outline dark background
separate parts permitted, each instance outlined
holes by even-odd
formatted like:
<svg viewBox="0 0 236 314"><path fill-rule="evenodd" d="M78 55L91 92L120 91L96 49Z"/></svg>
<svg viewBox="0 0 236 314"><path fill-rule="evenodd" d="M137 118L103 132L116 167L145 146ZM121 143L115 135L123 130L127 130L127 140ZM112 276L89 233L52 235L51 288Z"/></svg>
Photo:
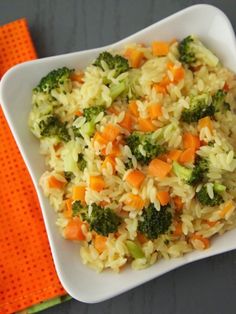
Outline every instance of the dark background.
<svg viewBox="0 0 236 314"><path fill-rule="evenodd" d="M172 0L60 0L0 0L0 25L25 16L29 23L31 32L39 57L43 57L96 47L114 42L127 36L179 10L196 3L208 3L220 7L228 16L236 30L236 0L208 1ZM234 251L193 263L173 271L120 296L98 304L88 305L73 300L49 309L42 313L46 314L140 314L148 313L169 314L236 314L236 252Z"/></svg>

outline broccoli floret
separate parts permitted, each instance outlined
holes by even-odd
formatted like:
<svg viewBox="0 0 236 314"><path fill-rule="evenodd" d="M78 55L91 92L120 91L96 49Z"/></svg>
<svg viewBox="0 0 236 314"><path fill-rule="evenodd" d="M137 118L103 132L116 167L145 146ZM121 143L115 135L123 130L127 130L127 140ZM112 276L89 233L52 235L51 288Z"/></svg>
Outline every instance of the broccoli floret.
<svg viewBox="0 0 236 314"><path fill-rule="evenodd" d="M103 235L104 236L108 236L110 232L111 233L112 233L116 232L121 222L121 218L117 215L109 208L103 208L95 204L92 204L92 212L89 218L90 229L95 231L99 234Z"/></svg>
<svg viewBox="0 0 236 314"><path fill-rule="evenodd" d="M94 134L95 130L95 124L96 126L95 120L98 114L102 112L105 112L105 106L91 106L93 107L85 108L83 111L83 115L86 119L86 121L83 125L78 128L76 125L76 120L80 117L77 117L74 121L73 126L72 124L72 129L75 137L82 137L86 135L90 137Z"/></svg>
<svg viewBox="0 0 236 314"><path fill-rule="evenodd" d="M226 92L221 89L219 89L212 97L212 104L214 107L215 108L215 112L220 112L218 111L224 112L231 109L229 103L225 102L225 98L227 94Z"/></svg>
<svg viewBox="0 0 236 314"><path fill-rule="evenodd" d="M48 73L46 76L41 79L38 85L34 90L36 91L40 91L46 93L50 93L51 90L54 89L64 86L70 81L70 76L73 71L73 70L66 68L68 67L65 67L54 70Z"/></svg>
<svg viewBox="0 0 236 314"><path fill-rule="evenodd" d="M215 112L215 108L211 101L211 99L208 94L203 94L201 95L195 96L191 98L190 103L190 108L186 108L182 111L181 118L182 121L188 123L196 122L200 119L206 116L213 116Z"/></svg>
<svg viewBox="0 0 236 314"><path fill-rule="evenodd" d="M88 214L88 208L89 207L82 205L81 201L77 200L72 203L72 215L73 217L78 216L79 216L79 218L83 221L89 221Z"/></svg>
<svg viewBox="0 0 236 314"><path fill-rule="evenodd" d="M114 68L113 61L114 63L114 58L112 54L106 51L105 51L101 53L100 53L98 57L94 62L93 65L94 65L101 68L102 69L103 69L102 62L105 62L109 68L109 69L113 69Z"/></svg>
<svg viewBox="0 0 236 314"><path fill-rule="evenodd" d="M198 184L198 183L202 182L206 175L208 171L208 161L205 159L198 157L195 163L195 165L193 169L192 170L191 176L187 183L193 186L194 185Z"/></svg>
<svg viewBox="0 0 236 314"><path fill-rule="evenodd" d="M87 122L92 121L97 117L99 113L104 112L105 112L106 107L101 105L99 106L94 106L87 108L86 107L83 111L83 115L86 119Z"/></svg>
<svg viewBox="0 0 236 314"><path fill-rule="evenodd" d="M153 203L152 203L146 208L145 208L143 213L138 223L138 231L145 235L148 239L153 240L157 238L158 236L167 232L171 224L172 220L172 216L170 212L168 210L169 205L163 206L162 205L160 209L158 212Z"/></svg>
<svg viewBox="0 0 236 314"><path fill-rule="evenodd" d="M120 74L129 70L129 67L128 60L119 55L116 55L114 56L110 53L106 51L101 53L100 53L98 57L93 64L94 65L103 69L103 62L105 62L110 70L116 69L115 70L115 77L116 77Z"/></svg>
<svg viewBox="0 0 236 314"><path fill-rule="evenodd" d="M84 206L82 206L81 202L77 200L78 201L74 201L72 204L72 216L77 216L82 212L84 211Z"/></svg>
<svg viewBox="0 0 236 314"><path fill-rule="evenodd" d="M129 157L125 163L125 169L127 170L133 168L133 165L131 157L130 159Z"/></svg>
<svg viewBox="0 0 236 314"><path fill-rule="evenodd" d="M202 182L206 175L208 170L208 162L206 159L198 158L196 162L194 167L191 169L183 166L178 163L179 162L174 161L173 164L173 170L177 177L178 177L182 180L183 180L188 184L193 186L197 184L198 183Z"/></svg>
<svg viewBox="0 0 236 314"><path fill-rule="evenodd" d="M205 64L214 67L218 64L219 60L209 49L205 47L199 39L192 35L185 37L180 43L179 42L178 48L180 56L180 61L188 65L193 66L200 64Z"/></svg>
<svg viewBox="0 0 236 314"><path fill-rule="evenodd" d="M165 152L167 150L163 146L156 144L152 137L152 133L133 132L130 136L127 137L126 142L130 149L133 155L136 157L137 161L144 165L148 163L157 156Z"/></svg>
<svg viewBox="0 0 236 314"><path fill-rule="evenodd" d="M64 176L68 183L69 182L74 178L74 176L73 172L69 171L64 171Z"/></svg>
<svg viewBox="0 0 236 314"><path fill-rule="evenodd" d="M84 158L83 154L81 153L79 154L78 155L78 161L77 161L79 169L82 171L84 171L85 167L86 169L87 164L86 160Z"/></svg>
<svg viewBox="0 0 236 314"><path fill-rule="evenodd" d="M57 116L50 115L43 119L39 122L40 135L43 137L56 137L61 141L67 142L70 140L70 136L66 127L66 123L61 122Z"/></svg>
<svg viewBox="0 0 236 314"><path fill-rule="evenodd" d="M115 55L114 60L114 67L116 71L116 76L118 76L120 74L129 70L129 64L127 59L119 55Z"/></svg>
<svg viewBox="0 0 236 314"><path fill-rule="evenodd" d="M210 206L214 206L219 205L224 202L223 198L220 194L220 193L215 190L214 191L214 195L213 199L210 198L207 192L207 188L205 184L200 190L200 191L196 193L196 197L201 204L203 205Z"/></svg>
<svg viewBox="0 0 236 314"><path fill-rule="evenodd" d="M192 97L190 101L190 108L186 109L186 108L182 111L181 118L182 121L188 123L196 122L200 119L206 116L214 116L215 113L221 111L219 112L224 112L228 110L230 110L230 106L226 101L225 103L225 98L227 93L225 92L221 89L219 89L211 98L208 94L204 94Z"/></svg>
<svg viewBox="0 0 236 314"><path fill-rule="evenodd" d="M75 127L77 126L72 125L72 130L75 138L82 138L82 136L80 132L80 128Z"/></svg>

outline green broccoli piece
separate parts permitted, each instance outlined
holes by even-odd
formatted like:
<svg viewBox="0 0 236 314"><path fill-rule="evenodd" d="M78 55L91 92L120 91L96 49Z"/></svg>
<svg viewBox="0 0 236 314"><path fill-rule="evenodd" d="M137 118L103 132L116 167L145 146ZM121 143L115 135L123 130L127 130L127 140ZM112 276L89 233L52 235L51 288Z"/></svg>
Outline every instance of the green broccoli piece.
<svg viewBox="0 0 236 314"><path fill-rule="evenodd" d="M190 103L190 108L186 109L188 108L183 109L180 119L184 122L189 123L196 122L200 119L206 116L213 116L215 112L215 108L208 94L204 94L196 96L195 96L191 98Z"/></svg>
<svg viewBox="0 0 236 314"><path fill-rule="evenodd" d="M82 206L81 202L77 200L76 202L75 200L72 204L72 216L77 216L84 211L84 206Z"/></svg>
<svg viewBox="0 0 236 314"><path fill-rule="evenodd" d="M134 243L136 242L130 240L126 240L125 243L131 256L135 259L137 259L145 257L145 255L141 247L138 243Z"/></svg>
<svg viewBox="0 0 236 314"><path fill-rule="evenodd" d="M82 201L77 200L72 203L72 215L73 217L78 216L79 216L79 218L83 221L89 221L88 214L88 206L83 206L81 202Z"/></svg>
<svg viewBox="0 0 236 314"><path fill-rule="evenodd" d="M104 70L103 66L103 62L105 62L110 70L116 69L115 70L115 77L119 76L120 74L129 70L129 67L128 60L119 55L116 55L114 56L110 53L106 51L101 53L100 53L98 57L93 64L94 65L101 68L103 70Z"/></svg>
<svg viewBox="0 0 236 314"><path fill-rule="evenodd" d="M98 106L94 106L87 108L83 109L83 115L86 119L87 122L91 121L95 121L94 120L101 112L105 112L106 108L105 106L100 105Z"/></svg>
<svg viewBox="0 0 236 314"><path fill-rule="evenodd" d="M181 117L180 119L184 122L189 123L196 122L200 119L206 116L214 116L215 113L221 111L219 112L224 112L228 110L230 110L230 106L226 101L225 103L225 98L227 93L221 89L220 89L211 97L207 94L197 95L199 96L193 96L190 101L190 108L186 109L186 107L182 112Z"/></svg>
<svg viewBox="0 0 236 314"><path fill-rule="evenodd" d="M78 161L77 161L79 169L82 171L84 171L85 167L86 169L87 164L86 160L84 158L83 154L81 153L79 154L78 155Z"/></svg>
<svg viewBox="0 0 236 314"><path fill-rule="evenodd" d="M138 231L145 235L148 239L153 240L155 239L162 234L166 233L168 230L172 222L172 216L170 212L168 210L169 206L168 205L164 206L161 206L160 210L158 211L155 207L153 203L152 203L146 208L145 208L143 213L138 223Z"/></svg>
<svg viewBox="0 0 236 314"><path fill-rule="evenodd" d="M224 112L231 109L229 103L225 102L225 98L227 94L227 92L226 92L221 89L219 89L212 97L212 105L214 106L215 110L215 112L220 112L218 111Z"/></svg>
<svg viewBox="0 0 236 314"><path fill-rule="evenodd" d="M192 35L185 37L180 43L179 42L178 48L180 56L180 61L188 65L193 66L200 64L205 64L209 66L214 67L218 64L219 60L209 49L205 47L199 39Z"/></svg>
<svg viewBox="0 0 236 314"><path fill-rule="evenodd" d="M50 93L51 90L59 88L63 86L66 86L70 80L70 76L73 71L73 70L66 68L68 67L64 67L56 70L54 70L50 72L44 77L42 78L37 86L34 90L46 93Z"/></svg>
<svg viewBox="0 0 236 314"><path fill-rule="evenodd" d="M61 141L67 142L70 140L70 136L66 127L66 123L61 122L57 116L50 115L43 119L39 122L40 135L43 137L56 137Z"/></svg>
<svg viewBox="0 0 236 314"><path fill-rule="evenodd" d="M94 106L87 108L86 107L83 111L83 115L86 119L86 123L83 124L80 128L76 127L76 123L72 125L72 129L75 137L82 137L85 135L89 136L90 137L94 134L95 130L95 124L96 126L95 120L99 113L104 112L105 112L105 106L100 105L98 106ZM73 120L76 121L76 120L78 117Z"/></svg>
<svg viewBox="0 0 236 314"><path fill-rule="evenodd" d="M207 173L209 168L208 167L208 161L205 159L197 156L194 168L192 170L191 176L189 180L186 182L190 185L195 185L203 181Z"/></svg>
<svg viewBox="0 0 236 314"><path fill-rule="evenodd" d="M214 183L213 188L214 191L220 193L224 192L226 190L226 186L219 183Z"/></svg>
<svg viewBox="0 0 236 314"><path fill-rule="evenodd" d="M219 205L224 202L223 197L220 195L221 194L214 189L214 195L213 199L210 198L207 192L207 188L205 184L200 190L200 191L196 193L196 197L199 202L203 205L210 206L214 206Z"/></svg>
<svg viewBox="0 0 236 314"><path fill-rule="evenodd" d="M126 170L134 168L133 167L133 165L131 157L130 159L129 157L125 163L125 168Z"/></svg>
<svg viewBox="0 0 236 314"><path fill-rule="evenodd" d="M114 58L112 54L106 51L105 51L101 53L100 53L96 60L94 61L93 65L94 65L101 68L103 71L103 67L102 62L105 62L109 68L109 69L113 69L114 67Z"/></svg>
<svg viewBox="0 0 236 314"><path fill-rule="evenodd" d="M75 127L77 126L72 125L72 130L75 138L82 138L82 135L80 131L80 128Z"/></svg>
<svg viewBox="0 0 236 314"><path fill-rule="evenodd" d="M68 183L69 182L74 178L74 176L73 172L69 171L64 171L64 176Z"/></svg>
<svg viewBox="0 0 236 314"><path fill-rule="evenodd" d="M104 235L102 236L107 236L110 234L108 233L113 233L117 231L119 226L121 222L121 218L114 212L109 208L103 208L95 204L92 204L92 212L89 218L90 229L95 231L99 234Z"/></svg>
<svg viewBox="0 0 236 314"><path fill-rule="evenodd" d="M205 177L208 171L208 162L206 159L198 158L196 161L195 166L191 169L183 166L178 163L179 162L174 161L173 164L173 171L177 177L184 181L188 184L193 186L201 182Z"/></svg>
<svg viewBox="0 0 236 314"><path fill-rule="evenodd" d="M110 84L109 89L110 87L110 95L113 101L124 92L127 90L127 84L126 80L124 80L120 81L121 82L115 84L115 83Z"/></svg>
<svg viewBox="0 0 236 314"><path fill-rule="evenodd" d="M138 162L139 162L143 165L147 164L153 159L159 155L164 153L166 150L162 145L156 144L152 137L152 133L133 132L130 136L127 137L126 142L130 149L132 153L136 158Z"/></svg>

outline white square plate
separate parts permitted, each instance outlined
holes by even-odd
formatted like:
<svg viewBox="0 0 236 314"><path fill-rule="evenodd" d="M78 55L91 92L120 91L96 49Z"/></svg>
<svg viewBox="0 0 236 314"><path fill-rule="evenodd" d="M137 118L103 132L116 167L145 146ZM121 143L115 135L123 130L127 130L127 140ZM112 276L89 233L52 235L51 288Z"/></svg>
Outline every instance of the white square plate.
<svg viewBox="0 0 236 314"><path fill-rule="evenodd" d="M41 174L45 171L44 158L39 155L39 142L29 131L27 125L28 114L31 108L31 94L33 88L43 76L53 69L64 66L71 68L84 68L102 51L108 47L103 47L97 49L61 55L24 63L16 66L9 70L2 79L0 87L0 98L4 112L19 148L33 180L39 199L54 260L57 272L62 284L68 293L74 298L84 302L91 303L99 302L124 292L165 273L187 263L231 250L236 248L236 230L231 231L214 240L211 248L202 252L195 251L177 259L160 261L150 268L137 272L128 268L118 275L109 271L98 274L82 264L79 253L79 246L62 238L55 224L56 214L43 194L38 184ZM224 65L236 71L236 45L234 33L231 24L223 12L213 6L205 5L195 5L179 12L113 45L108 48L118 49L124 44L131 42L149 43L155 40L170 40L174 38L180 39L190 34L196 34L217 54Z"/></svg>

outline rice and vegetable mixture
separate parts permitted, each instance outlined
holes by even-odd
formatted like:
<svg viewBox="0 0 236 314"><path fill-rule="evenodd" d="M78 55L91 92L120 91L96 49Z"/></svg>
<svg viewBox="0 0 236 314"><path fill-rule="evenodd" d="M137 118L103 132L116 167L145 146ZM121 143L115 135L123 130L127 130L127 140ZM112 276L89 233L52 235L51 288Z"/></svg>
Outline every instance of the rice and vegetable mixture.
<svg viewBox="0 0 236 314"><path fill-rule="evenodd" d="M162 258L175 258L193 250L208 249L215 235L222 234L236 225L235 199L236 195L236 123L235 108L236 84L235 75L223 66L220 61L196 36L191 35L180 41L165 42L155 41L149 46L133 44L118 51L104 51L86 69L72 70L65 67L53 71L43 78L34 90L32 99L33 107L29 117L29 125L32 132L40 141L40 153L45 156L47 169L39 181L43 191L58 214L57 224L66 240L79 241L82 261L99 272L107 268L119 271L128 263L136 270L150 266Z"/></svg>

